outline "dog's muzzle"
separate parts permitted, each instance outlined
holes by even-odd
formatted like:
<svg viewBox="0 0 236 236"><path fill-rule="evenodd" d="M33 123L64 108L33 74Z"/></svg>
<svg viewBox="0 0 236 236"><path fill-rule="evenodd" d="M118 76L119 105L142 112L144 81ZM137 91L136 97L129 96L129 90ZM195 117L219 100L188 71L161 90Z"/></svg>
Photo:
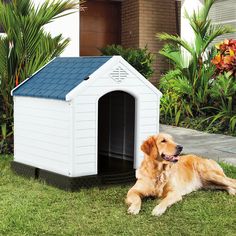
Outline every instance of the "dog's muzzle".
<svg viewBox="0 0 236 236"><path fill-rule="evenodd" d="M162 154L161 156L164 160L176 163L176 161L177 163L180 157L179 156L182 150L183 150L183 146L179 145L176 146L176 151L175 155L170 155Z"/></svg>

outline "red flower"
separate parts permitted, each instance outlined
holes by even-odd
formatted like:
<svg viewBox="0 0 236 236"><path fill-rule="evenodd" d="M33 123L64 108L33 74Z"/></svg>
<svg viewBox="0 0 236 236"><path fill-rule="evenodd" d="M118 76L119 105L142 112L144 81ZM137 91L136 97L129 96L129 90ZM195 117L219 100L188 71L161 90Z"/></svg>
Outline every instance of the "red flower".
<svg viewBox="0 0 236 236"><path fill-rule="evenodd" d="M225 39L224 41L219 44L216 45L217 51L218 52L216 56L213 58L211 62L215 65L216 65L217 73L218 74L225 72L233 72L231 73L235 75L236 73L236 40L232 39Z"/></svg>

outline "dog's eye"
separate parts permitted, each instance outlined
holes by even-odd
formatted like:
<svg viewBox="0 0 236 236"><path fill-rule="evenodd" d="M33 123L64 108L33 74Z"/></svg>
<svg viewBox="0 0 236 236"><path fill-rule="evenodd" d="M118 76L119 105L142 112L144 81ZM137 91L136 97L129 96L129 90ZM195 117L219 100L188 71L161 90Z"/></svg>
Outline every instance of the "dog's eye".
<svg viewBox="0 0 236 236"><path fill-rule="evenodd" d="M161 142L163 143L167 142L164 138Z"/></svg>

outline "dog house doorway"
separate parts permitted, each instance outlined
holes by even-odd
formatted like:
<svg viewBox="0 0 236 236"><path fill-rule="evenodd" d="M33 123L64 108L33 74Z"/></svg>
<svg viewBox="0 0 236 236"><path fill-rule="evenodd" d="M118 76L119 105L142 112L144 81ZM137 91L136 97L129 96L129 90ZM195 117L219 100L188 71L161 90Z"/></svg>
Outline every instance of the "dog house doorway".
<svg viewBox="0 0 236 236"><path fill-rule="evenodd" d="M116 174L128 172L133 171L134 161L134 143L135 121L135 98L129 94L125 92L121 91L114 91L106 94L99 99L98 104L98 174Z"/></svg>

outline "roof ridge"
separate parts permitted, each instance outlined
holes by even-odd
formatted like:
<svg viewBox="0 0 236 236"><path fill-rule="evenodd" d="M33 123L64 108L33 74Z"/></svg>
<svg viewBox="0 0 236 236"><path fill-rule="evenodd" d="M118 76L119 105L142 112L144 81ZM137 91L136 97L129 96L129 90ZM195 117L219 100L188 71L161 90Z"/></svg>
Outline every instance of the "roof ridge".
<svg viewBox="0 0 236 236"><path fill-rule="evenodd" d="M71 57L58 57L55 59L62 59L60 58L66 59L64 58L75 59L92 58L111 58L114 56L103 55L105 56L102 55L100 56L85 56Z"/></svg>

